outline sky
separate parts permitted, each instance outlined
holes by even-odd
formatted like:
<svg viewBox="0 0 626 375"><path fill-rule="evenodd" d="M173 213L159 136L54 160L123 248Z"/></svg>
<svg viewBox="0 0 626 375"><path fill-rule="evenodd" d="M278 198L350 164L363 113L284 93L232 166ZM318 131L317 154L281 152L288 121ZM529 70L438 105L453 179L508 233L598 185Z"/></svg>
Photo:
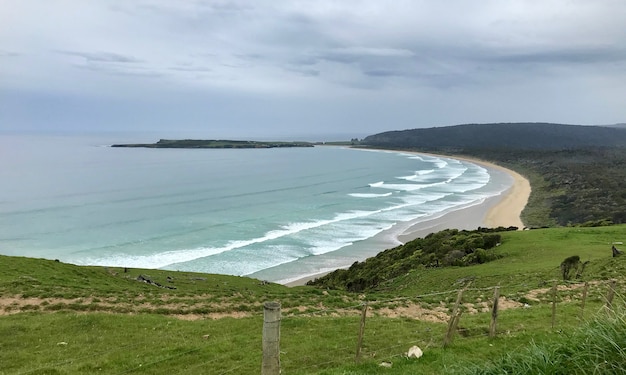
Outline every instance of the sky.
<svg viewBox="0 0 626 375"><path fill-rule="evenodd" d="M504 122L547 122L594 125L626 122L626 0L416 0L268 1L100 0L0 0L0 131L92 132L115 131L196 134L205 137L271 138L360 137L384 131L473 123Z"/></svg>

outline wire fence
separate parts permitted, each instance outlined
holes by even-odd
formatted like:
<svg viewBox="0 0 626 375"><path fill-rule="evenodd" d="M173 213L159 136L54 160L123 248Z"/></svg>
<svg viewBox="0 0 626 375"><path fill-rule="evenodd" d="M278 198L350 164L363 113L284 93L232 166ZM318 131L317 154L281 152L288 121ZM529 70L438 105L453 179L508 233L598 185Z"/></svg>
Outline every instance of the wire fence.
<svg viewBox="0 0 626 375"><path fill-rule="evenodd" d="M107 372L121 375L138 373L147 374L170 373L183 375L203 373L220 374L234 374L261 373L265 375L279 374L282 369L298 369L299 373L313 373L322 369L373 359L381 363L392 361L405 356L409 348L417 346L424 350L452 345L454 341L491 336L492 326L494 335L513 335L523 332L524 328L506 321L507 317L499 314L501 309L516 308L522 315L526 309L542 308L543 313L550 311L550 324L553 329L558 317L579 320L596 313L598 308L608 311L624 305L623 287L614 280L587 283L551 280L545 288L525 292L512 307L501 304L507 300L507 293L489 293L508 290L516 292L523 284L473 288L469 285L460 288L406 297L362 301L362 303L330 308L315 306L300 314L278 315L279 345L277 354L279 362L278 372L261 372L266 356L264 338L258 339L262 331L260 325L257 332L248 332L253 342L244 342L240 353L234 353L231 333L225 332L198 343L197 337L189 338L182 334L176 340L177 348L155 348L154 353L146 348L153 343L137 342L83 355L66 358L18 373L22 375L39 373L49 368L68 368L83 363L104 363L111 357L127 353L140 352L132 363L120 370ZM439 303L422 310L438 312L425 321L416 311L425 300ZM253 312L251 319L257 322L265 311ZM459 324L466 318L471 320L467 327ZM560 309L561 304L567 304L568 308ZM480 323L473 317L480 316ZM403 319L387 319L394 316ZM398 310L402 313L389 314Z"/></svg>

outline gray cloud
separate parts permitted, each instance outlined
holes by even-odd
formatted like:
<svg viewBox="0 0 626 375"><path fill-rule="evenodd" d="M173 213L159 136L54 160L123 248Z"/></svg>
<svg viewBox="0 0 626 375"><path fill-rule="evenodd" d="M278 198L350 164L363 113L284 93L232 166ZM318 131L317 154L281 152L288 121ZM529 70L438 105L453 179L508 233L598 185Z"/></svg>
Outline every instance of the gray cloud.
<svg viewBox="0 0 626 375"><path fill-rule="evenodd" d="M116 53L108 52L90 52L68 51L59 50L55 52L65 55L74 56L84 58L86 62L109 63L140 63L144 61L131 56L124 55Z"/></svg>
<svg viewBox="0 0 626 375"><path fill-rule="evenodd" d="M27 93L43 98L80 96L84 108L92 108L95 113L103 97L111 97L108 110L118 104L132 121L127 126L162 126L167 126L121 102L141 100L144 109L154 103L162 114L157 119L181 117L181 121L200 126L210 121L232 130L264 126L267 131L295 131L293 126L367 131L468 122L514 121L545 121L575 123L601 123L624 122L626 110L618 98L626 97L626 27L626 4L622 1L519 0L515 2L455 0L445 2L418 0L387 3L374 0L318 1L286 1L202 0L179 2L156 0L111 3L101 0L63 4L24 0L0 5L0 57L4 61L0 76L5 94L27 102ZM0 115L0 122L7 120L34 127L45 126L31 115L10 108ZM205 111L207 99L231 111ZM124 123L123 116L113 123Z"/></svg>
<svg viewBox="0 0 626 375"><path fill-rule="evenodd" d="M173 66L168 69L175 71L188 72L199 72L203 73L212 71L212 69L206 67L188 66L182 65L178 65L180 66Z"/></svg>
<svg viewBox="0 0 626 375"><path fill-rule="evenodd" d="M20 53L9 51L0 50L0 57L16 57L21 55Z"/></svg>
<svg viewBox="0 0 626 375"><path fill-rule="evenodd" d="M557 48L549 50L523 51L516 51L509 54L499 55L495 51L492 60L502 63L531 64L552 64L556 65L567 64L599 64L622 63L626 62L626 48L620 47L615 48L601 47L586 47L582 46L577 48Z"/></svg>

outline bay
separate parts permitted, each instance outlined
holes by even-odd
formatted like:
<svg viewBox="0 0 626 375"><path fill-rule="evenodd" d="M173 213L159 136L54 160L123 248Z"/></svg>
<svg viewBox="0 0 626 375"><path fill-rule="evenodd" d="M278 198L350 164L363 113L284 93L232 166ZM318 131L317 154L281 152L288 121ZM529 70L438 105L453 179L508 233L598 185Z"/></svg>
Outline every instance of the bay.
<svg viewBox="0 0 626 375"><path fill-rule="evenodd" d="M60 260L76 264L155 268L253 276L280 282L346 265L399 243L396 237L407 225L480 203L506 190L512 181L507 174L468 162L437 156L333 147L220 150L115 148L107 147L113 143L153 142L149 139L96 136L2 135L0 141L0 253ZM309 260L325 258L323 265Z"/></svg>

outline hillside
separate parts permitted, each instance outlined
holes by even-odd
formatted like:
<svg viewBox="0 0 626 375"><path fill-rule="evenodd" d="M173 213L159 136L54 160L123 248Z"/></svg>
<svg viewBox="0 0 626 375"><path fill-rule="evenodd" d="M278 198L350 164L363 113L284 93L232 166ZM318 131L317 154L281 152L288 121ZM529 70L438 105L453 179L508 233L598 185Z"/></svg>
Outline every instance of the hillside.
<svg viewBox="0 0 626 375"><path fill-rule="evenodd" d="M504 149L561 150L594 147L626 147L626 129L618 127L586 126L545 123L493 123L491 124L471 124L385 132L368 136L362 140L362 144L376 147L411 148L418 148L422 150L439 151L443 150L459 152L475 149L489 149L500 150Z"/></svg>
<svg viewBox="0 0 626 375"><path fill-rule="evenodd" d="M305 287L290 288L247 278L170 271L77 266L46 260L1 256L0 262L5 270L0 276L0 374L81 374L88 373L117 374L133 373L150 374L259 374L262 349L263 301L276 300L282 303L281 334L281 366L285 374L344 374L466 374L474 366L484 367L486 363L513 352L519 352L531 342L541 344L577 339L569 334L588 321L604 315L608 280L616 279L615 306L624 306L626 256L611 257L610 243L626 241L626 225L593 228L559 228L501 232L501 244L493 250L500 256L491 262L464 267L418 268L404 271L364 294ZM463 297L463 313L453 345L443 348L442 343L458 291L472 282ZM580 278L569 282L560 281L559 263L573 254L588 262ZM487 337L493 286L499 286L501 307L496 338ZM353 360L363 302L369 305L363 340L362 360L358 364ZM559 283L555 325L550 324L553 279ZM424 356L418 361L402 358L412 344L424 349ZM590 284L585 310L581 311L580 303L584 281ZM393 368L381 369L381 362L391 363ZM624 363L623 351L616 358ZM592 338L585 333L585 343Z"/></svg>

